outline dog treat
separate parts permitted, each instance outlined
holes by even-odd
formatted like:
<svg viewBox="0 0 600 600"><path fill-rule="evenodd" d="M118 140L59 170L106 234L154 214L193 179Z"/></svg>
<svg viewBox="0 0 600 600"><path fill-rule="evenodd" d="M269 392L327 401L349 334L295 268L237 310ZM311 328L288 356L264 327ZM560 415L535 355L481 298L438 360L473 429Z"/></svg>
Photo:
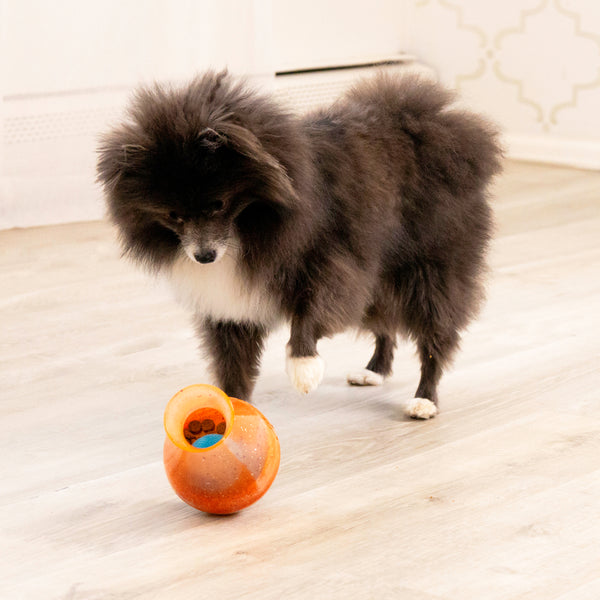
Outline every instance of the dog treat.
<svg viewBox="0 0 600 600"><path fill-rule="evenodd" d="M189 431L194 434L199 433L202 431L202 425L200 421L194 420L189 423L188 426Z"/></svg>
<svg viewBox="0 0 600 600"><path fill-rule="evenodd" d="M207 419L203 420L201 425L203 433L204 432L209 432L214 431L215 427L215 422L211 419Z"/></svg>
<svg viewBox="0 0 600 600"><path fill-rule="evenodd" d="M189 444L198 448L204 448L214 444L214 441L206 440L202 441L204 437L218 435L223 436L227 428L227 424L223 416L219 411L209 408L195 411L189 415L185 422L183 429L183 434L185 439Z"/></svg>

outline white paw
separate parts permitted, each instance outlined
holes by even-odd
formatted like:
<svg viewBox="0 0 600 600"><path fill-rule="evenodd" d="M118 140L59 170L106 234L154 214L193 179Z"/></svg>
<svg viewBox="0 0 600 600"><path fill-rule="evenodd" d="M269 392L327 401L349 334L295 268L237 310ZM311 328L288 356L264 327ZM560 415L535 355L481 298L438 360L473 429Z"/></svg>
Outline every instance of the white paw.
<svg viewBox="0 0 600 600"><path fill-rule="evenodd" d="M350 385L363 386L378 386L382 385L384 381L384 377L380 374L365 368L359 371L354 372L347 375L347 381Z"/></svg>
<svg viewBox="0 0 600 600"><path fill-rule="evenodd" d="M286 371L292 383L297 390L304 394L306 394L316 389L323 379L324 373L324 362L318 355L311 357L292 357L288 356L286 360Z"/></svg>
<svg viewBox="0 0 600 600"><path fill-rule="evenodd" d="M429 419L434 417L437 413L437 408L435 404L429 400L424 398L413 398L405 403L403 407L406 415L412 418L419 419Z"/></svg>

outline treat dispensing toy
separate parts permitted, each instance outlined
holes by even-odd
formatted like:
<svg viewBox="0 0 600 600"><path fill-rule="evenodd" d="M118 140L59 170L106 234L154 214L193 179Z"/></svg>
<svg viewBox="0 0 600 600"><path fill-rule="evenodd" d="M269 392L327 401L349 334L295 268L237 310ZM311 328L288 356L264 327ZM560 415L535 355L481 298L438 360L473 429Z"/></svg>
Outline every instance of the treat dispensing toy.
<svg viewBox="0 0 600 600"><path fill-rule="evenodd" d="M179 497L189 505L204 512L216 514L230 514L247 507L263 496L271 485L277 473L280 460L280 445L273 427L255 407L241 400L228 397L223 391L210 385L198 384L181 389L168 403L164 416L166 435L164 447L164 465L169 482Z"/></svg>

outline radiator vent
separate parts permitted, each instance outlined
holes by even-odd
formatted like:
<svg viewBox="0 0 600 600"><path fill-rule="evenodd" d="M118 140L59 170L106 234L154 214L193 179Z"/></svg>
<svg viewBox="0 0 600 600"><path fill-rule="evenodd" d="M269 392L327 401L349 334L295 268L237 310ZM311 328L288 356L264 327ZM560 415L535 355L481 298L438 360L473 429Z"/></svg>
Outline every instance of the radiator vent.
<svg viewBox="0 0 600 600"><path fill-rule="evenodd" d="M296 112L301 112L332 103L345 91L360 79L373 76L376 72L400 73L417 72L427 77L433 77L432 72L409 56L401 57L357 65L337 67L330 67L321 69L278 73L275 79L275 95L292 110Z"/></svg>
<svg viewBox="0 0 600 600"><path fill-rule="evenodd" d="M46 113L40 113L7 117L4 122L4 140L6 144L18 144L36 142L76 136L86 136L95 135L106 128L107 123L116 119L121 112L121 108L103 108Z"/></svg>
<svg viewBox="0 0 600 600"><path fill-rule="evenodd" d="M65 98L62 104L55 100L57 111L39 110L43 103L25 103L24 107L18 101L9 101L5 103L6 112L4 122L4 143L9 145L32 143L82 136L96 136L100 132L106 131L110 125L123 117L124 95L116 96L117 101L111 104L104 102L99 105L92 93L88 99L90 108L81 108L85 98L75 97L73 99ZM318 106L331 103L358 79L373 75L376 71L403 72L414 70L424 71L424 67L418 66L409 56L396 59L351 66L335 67L314 70L277 73L274 89L276 97L294 111L303 112ZM74 106L72 110L65 110L70 104Z"/></svg>

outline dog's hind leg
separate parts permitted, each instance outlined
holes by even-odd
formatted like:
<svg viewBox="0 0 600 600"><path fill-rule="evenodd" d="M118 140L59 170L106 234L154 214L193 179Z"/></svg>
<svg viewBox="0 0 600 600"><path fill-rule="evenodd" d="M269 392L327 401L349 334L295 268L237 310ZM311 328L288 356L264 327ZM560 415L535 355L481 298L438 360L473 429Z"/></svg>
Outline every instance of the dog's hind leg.
<svg viewBox="0 0 600 600"><path fill-rule="evenodd" d="M216 321L209 319L201 319L198 325L198 332L204 342L204 347L211 364L211 369L218 386L230 396L243 400L249 401L259 371L260 361L267 332L264 327L250 323L239 323L231 321Z"/></svg>
<svg viewBox="0 0 600 600"><path fill-rule="evenodd" d="M442 265L423 263L403 271L399 280L403 283L402 293L403 305L403 328L417 344L418 355L421 363L421 375L414 399L404 404L404 411L409 417L420 419L428 419L434 417L438 410L438 397L437 388L445 367L450 363L459 345L459 331L464 328L474 311L479 291L479 285L476 280L464 280Z"/></svg>
<svg viewBox="0 0 600 600"><path fill-rule="evenodd" d="M391 374L394 352L396 344L394 338L386 334L376 335L375 350L373 355L365 369L348 374L347 380L350 385L365 386L373 386L382 385L385 378Z"/></svg>

